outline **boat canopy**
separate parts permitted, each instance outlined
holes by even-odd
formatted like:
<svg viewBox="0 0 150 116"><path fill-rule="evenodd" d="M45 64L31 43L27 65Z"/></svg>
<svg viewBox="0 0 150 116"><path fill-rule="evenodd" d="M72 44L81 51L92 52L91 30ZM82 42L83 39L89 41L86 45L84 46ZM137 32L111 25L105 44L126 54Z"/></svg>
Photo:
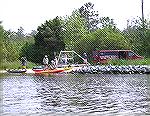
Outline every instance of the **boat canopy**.
<svg viewBox="0 0 150 116"><path fill-rule="evenodd" d="M61 65L65 66L66 64L66 66L71 65L71 66L74 65L84 65L82 64L78 64L78 61L75 60L78 59L80 60L80 58L83 62L84 60L84 58L74 51L72 50L70 51L60 51L56 64L57 67ZM87 62L88 65L91 63Z"/></svg>

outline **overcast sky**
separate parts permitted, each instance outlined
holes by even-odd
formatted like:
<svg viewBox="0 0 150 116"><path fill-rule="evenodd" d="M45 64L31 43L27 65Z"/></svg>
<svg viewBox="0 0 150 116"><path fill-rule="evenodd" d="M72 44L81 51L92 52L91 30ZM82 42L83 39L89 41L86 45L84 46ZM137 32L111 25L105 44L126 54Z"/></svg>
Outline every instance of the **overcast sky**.
<svg viewBox="0 0 150 116"><path fill-rule="evenodd" d="M122 29L126 27L127 21L128 19L132 20L134 18L141 17L141 0L0 0L0 21L3 21L2 26L3 24L4 29L8 30L10 29L14 31L18 31L16 30L21 26L26 30L24 31L29 32L32 30L36 30L38 26L39 26L47 20L55 18L57 16L62 16L71 15L72 11L75 9L79 8L88 2L92 2L94 5L94 9L98 12L100 17L105 16L107 16L114 19L115 23L116 23L118 28ZM145 18L150 19L150 0L144 0L144 12Z"/></svg>

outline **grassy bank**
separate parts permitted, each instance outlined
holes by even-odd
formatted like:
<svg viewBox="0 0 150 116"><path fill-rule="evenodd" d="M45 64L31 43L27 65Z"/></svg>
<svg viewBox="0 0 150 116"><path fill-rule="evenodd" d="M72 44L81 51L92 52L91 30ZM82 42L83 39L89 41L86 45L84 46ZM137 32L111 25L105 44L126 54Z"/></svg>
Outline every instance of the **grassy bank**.
<svg viewBox="0 0 150 116"><path fill-rule="evenodd" d="M10 62L6 61L8 62L4 62L0 65L0 69L20 69L21 67L21 62L19 61ZM31 67L32 69L34 65L35 66L39 65L31 62L28 62L27 64L27 68L31 69Z"/></svg>
<svg viewBox="0 0 150 116"><path fill-rule="evenodd" d="M150 58L144 58L146 59L138 60L112 60L108 62L108 64L117 65L150 65Z"/></svg>
<svg viewBox="0 0 150 116"><path fill-rule="evenodd" d="M108 62L109 63L104 65L110 65L108 64L115 65L150 65L150 58L144 58L146 59L138 60L111 60ZM0 69L17 69L21 68L21 62L19 61L16 61L12 62L4 62L0 65ZM27 63L27 68L31 69L32 68L35 66L37 66L41 64L37 64L30 62Z"/></svg>

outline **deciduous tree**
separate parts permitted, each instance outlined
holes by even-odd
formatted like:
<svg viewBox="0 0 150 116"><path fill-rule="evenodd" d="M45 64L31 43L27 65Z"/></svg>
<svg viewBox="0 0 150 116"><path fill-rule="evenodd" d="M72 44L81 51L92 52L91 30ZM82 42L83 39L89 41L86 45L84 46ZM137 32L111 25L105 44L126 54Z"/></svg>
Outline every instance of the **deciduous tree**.
<svg viewBox="0 0 150 116"><path fill-rule="evenodd" d="M145 20L144 22L145 26L144 27L146 28L143 28L143 22L141 18L137 18L139 19L134 19L130 21L128 21L128 23L127 28L122 32L124 32L124 36L129 39L131 44L132 44L132 48L135 52L136 51L142 55L147 56L149 56L150 52L149 53L150 37L149 35L150 31L150 22L149 20Z"/></svg>
<svg viewBox="0 0 150 116"><path fill-rule="evenodd" d="M66 46L66 49L71 50L75 49L74 48L73 46L82 38L84 38L88 33L88 32L85 22L84 18L81 17L78 11L79 10L74 10L76 11L73 11L71 16L65 17L64 21L64 25L63 30L64 28L63 34Z"/></svg>
<svg viewBox="0 0 150 116"><path fill-rule="evenodd" d="M38 27L37 32L37 34L35 36L35 46L36 52L34 53L36 56L36 61L42 61L42 59L46 53L48 55L51 60L54 56L54 52L59 52L59 51L64 49L65 45L64 43L64 39L62 35L62 30L63 32L62 28L61 19L58 17L57 17L52 20L47 21L47 19L45 23Z"/></svg>
<svg viewBox="0 0 150 116"><path fill-rule="evenodd" d="M90 54L92 54L92 51L96 49L101 50L106 49L110 50L108 49L130 49L131 47L128 39L125 38L123 34L119 31L115 30L115 32L112 28L112 30L108 28L103 28L105 29L99 29L94 32L91 33L87 35L87 37L82 39L77 43L76 48L77 52L84 51Z"/></svg>
<svg viewBox="0 0 150 116"><path fill-rule="evenodd" d="M2 26L1 25L1 21L0 23L0 66L2 61L3 56L2 58L3 54L2 55L3 52L3 31L4 31Z"/></svg>

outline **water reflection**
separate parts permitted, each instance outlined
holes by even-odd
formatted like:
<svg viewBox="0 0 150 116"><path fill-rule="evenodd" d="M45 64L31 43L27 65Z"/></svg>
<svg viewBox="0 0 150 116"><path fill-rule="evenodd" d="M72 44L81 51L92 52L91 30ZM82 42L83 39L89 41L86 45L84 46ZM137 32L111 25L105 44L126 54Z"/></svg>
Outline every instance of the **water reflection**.
<svg viewBox="0 0 150 116"><path fill-rule="evenodd" d="M54 75L46 75L48 76L40 75L8 75L0 79L1 84L2 86L0 90L2 94L1 103L0 107L2 108L3 114L8 113L17 113L15 112L24 113L29 113L33 114L34 113L43 114L44 112L50 114L54 114L59 113L64 114L68 113L72 115L73 114L104 114L124 114L129 113L149 114L150 102L150 75L95 75L91 74L85 75L61 74L56 74Z"/></svg>

